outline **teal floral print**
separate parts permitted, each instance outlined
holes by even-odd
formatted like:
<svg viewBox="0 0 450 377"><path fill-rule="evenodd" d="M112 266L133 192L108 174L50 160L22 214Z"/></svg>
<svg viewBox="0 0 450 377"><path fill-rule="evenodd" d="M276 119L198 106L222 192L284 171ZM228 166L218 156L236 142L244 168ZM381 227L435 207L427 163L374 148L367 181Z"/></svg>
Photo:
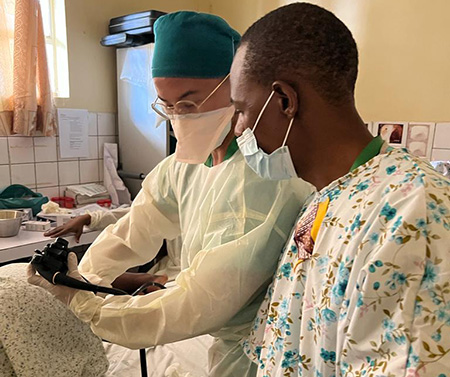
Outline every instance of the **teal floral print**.
<svg viewBox="0 0 450 377"><path fill-rule="evenodd" d="M381 216L384 216L388 221L393 219L395 217L397 210L389 205L389 203L386 203L382 209L381 212Z"/></svg>
<svg viewBox="0 0 450 377"><path fill-rule="evenodd" d="M315 205L330 200L309 259L299 259L300 247L291 238L280 259L278 270L259 311L250 335L243 342L244 351L258 366L258 377L335 377L339 376L370 377L450 377L450 182L438 173L425 161L412 156L404 149L392 149L382 154L321 190L301 212L306 216Z"/></svg>

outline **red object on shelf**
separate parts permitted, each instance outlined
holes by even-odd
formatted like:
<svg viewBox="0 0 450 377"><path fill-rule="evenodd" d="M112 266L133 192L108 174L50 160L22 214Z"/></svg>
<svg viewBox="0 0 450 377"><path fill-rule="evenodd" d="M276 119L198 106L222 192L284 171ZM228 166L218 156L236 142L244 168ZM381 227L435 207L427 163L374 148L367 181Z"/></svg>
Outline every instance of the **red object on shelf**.
<svg viewBox="0 0 450 377"><path fill-rule="evenodd" d="M67 197L61 196L63 197L52 197L51 200L52 201L56 203L62 208L74 208L74 199L69 197Z"/></svg>
<svg viewBox="0 0 450 377"><path fill-rule="evenodd" d="M74 208L74 199L69 197L64 197L64 204L65 208Z"/></svg>
<svg viewBox="0 0 450 377"><path fill-rule="evenodd" d="M99 206L108 208L111 207L112 201L109 199L100 199L102 200L98 200L97 203Z"/></svg>
<svg viewBox="0 0 450 377"><path fill-rule="evenodd" d="M64 207L65 203L64 202L64 197L51 197L51 201L58 204L60 207Z"/></svg>

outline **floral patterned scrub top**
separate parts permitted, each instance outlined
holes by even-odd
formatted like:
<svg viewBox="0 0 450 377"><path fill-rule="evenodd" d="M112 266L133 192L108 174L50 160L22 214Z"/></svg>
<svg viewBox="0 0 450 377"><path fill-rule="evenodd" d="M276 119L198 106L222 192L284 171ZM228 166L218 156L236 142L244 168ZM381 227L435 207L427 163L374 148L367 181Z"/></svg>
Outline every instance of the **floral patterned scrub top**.
<svg viewBox="0 0 450 377"><path fill-rule="evenodd" d="M403 149L392 149L387 153L379 155L322 190L303 209L290 241L283 251L275 277L261 306L250 335L243 343L246 354L259 365L258 375L263 377L402 376L450 377L450 182L434 170L428 163L413 156Z"/></svg>

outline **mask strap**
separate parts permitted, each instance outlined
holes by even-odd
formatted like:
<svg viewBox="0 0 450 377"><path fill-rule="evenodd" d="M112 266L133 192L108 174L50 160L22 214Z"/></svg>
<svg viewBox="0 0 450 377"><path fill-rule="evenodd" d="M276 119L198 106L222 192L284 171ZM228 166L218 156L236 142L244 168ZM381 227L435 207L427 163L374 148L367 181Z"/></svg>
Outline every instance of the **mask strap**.
<svg viewBox="0 0 450 377"><path fill-rule="evenodd" d="M259 114L254 126L252 130L252 132L254 132L264 112L270 101L275 93L275 91L272 91L270 95L266 101L260 113Z"/></svg>
<svg viewBox="0 0 450 377"><path fill-rule="evenodd" d="M197 108L199 108L203 105L224 83L228 78L229 78L230 74L229 72L225 77L216 87L200 104Z"/></svg>
<svg viewBox="0 0 450 377"><path fill-rule="evenodd" d="M294 117L292 117L290 121L286 135L282 145L282 147L284 147L287 141L292 125L293 125Z"/></svg>

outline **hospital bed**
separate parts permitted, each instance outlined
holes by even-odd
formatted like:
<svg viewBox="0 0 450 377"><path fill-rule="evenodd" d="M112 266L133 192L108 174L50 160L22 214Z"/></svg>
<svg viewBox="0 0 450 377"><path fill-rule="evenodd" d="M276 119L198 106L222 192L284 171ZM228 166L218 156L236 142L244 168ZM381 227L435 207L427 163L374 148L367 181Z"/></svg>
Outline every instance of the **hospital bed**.
<svg viewBox="0 0 450 377"><path fill-rule="evenodd" d="M61 367L67 368L64 377L98 377L103 375L107 377L141 377L141 364L138 350L131 350L111 343L103 342L92 334L87 324L82 323L62 304L40 288L28 285L26 281L26 264L20 263L0 267L0 291L2 336L0 336L0 376L15 376L40 377L46 375L58 375L54 372ZM208 368L208 351L214 340L208 335L198 337L146 350L147 369L149 377L206 377ZM27 311L25 302L33 303ZM108 372L99 374L100 369ZM55 362L49 363L52 357ZM7 327L11 331L3 331Z"/></svg>
<svg viewBox="0 0 450 377"><path fill-rule="evenodd" d="M150 349L146 349L146 357L148 377L191 377L206 377L208 374L208 350L211 346L213 342L213 337L209 335L204 335L195 338L155 347ZM115 344L104 342L104 346L109 363L109 367L106 377L141 377L141 362L138 350L131 350ZM172 281L165 284L168 289L174 286L176 282Z"/></svg>
<svg viewBox="0 0 450 377"><path fill-rule="evenodd" d="M145 350L148 369L148 377L162 377L166 376L175 377L206 377L208 369L208 350L212 344L213 338L209 335L206 335ZM113 344L104 342L104 346L109 363L109 367L105 377L141 377L141 366L138 351L129 349Z"/></svg>

